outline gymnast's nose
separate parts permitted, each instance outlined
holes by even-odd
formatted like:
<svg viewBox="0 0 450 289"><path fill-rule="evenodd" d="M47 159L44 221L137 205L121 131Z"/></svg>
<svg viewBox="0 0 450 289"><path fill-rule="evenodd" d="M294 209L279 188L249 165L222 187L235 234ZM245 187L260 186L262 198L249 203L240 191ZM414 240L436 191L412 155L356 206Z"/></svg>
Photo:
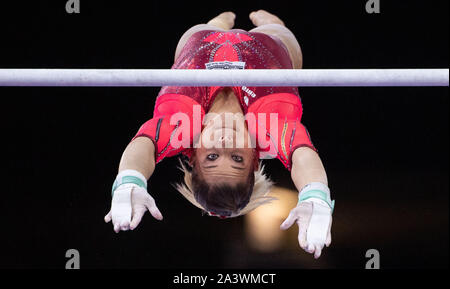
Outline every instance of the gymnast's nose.
<svg viewBox="0 0 450 289"><path fill-rule="evenodd" d="M221 147L228 148L232 147L233 143L233 138L231 136L227 135L224 135L219 137L219 143L223 146Z"/></svg>

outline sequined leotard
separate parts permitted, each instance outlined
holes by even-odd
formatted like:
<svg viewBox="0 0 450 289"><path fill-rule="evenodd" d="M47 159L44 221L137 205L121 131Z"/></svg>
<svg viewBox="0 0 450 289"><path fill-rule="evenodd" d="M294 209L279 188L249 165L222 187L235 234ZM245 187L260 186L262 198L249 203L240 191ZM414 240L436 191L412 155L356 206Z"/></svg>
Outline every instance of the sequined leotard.
<svg viewBox="0 0 450 289"><path fill-rule="evenodd" d="M207 30L197 32L190 37L171 69L292 69L292 63L287 50L283 43L278 39L262 33L253 33L238 29L234 29L226 32ZM302 115L302 107L297 87L232 87L233 92L239 100L244 114L254 114L258 126L265 128L264 132L249 127L249 132L258 138L262 138L273 144L269 147L263 148L257 145L260 158L271 158L276 157L290 170L292 153L298 147L307 146L315 150L312 144L306 129L300 122ZM192 154L192 141L200 132L193 123L202 120L216 96L225 87L178 87L166 86L161 88L156 101L153 118L143 124L134 138L142 136L149 137L155 143L157 163L164 158L182 153L188 156ZM258 115L278 113L276 135L270 133L269 117L264 120ZM189 136L190 142L188 146L173 145L174 141L180 140L183 133ZM171 117L178 112L183 112L187 117L183 120L169 122ZM197 117L193 109L197 104Z"/></svg>

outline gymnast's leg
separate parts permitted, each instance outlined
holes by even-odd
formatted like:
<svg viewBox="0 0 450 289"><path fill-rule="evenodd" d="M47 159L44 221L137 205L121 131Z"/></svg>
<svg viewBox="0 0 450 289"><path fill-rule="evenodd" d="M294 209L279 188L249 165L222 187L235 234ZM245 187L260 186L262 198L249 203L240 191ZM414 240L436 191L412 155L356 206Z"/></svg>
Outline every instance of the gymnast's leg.
<svg viewBox="0 0 450 289"><path fill-rule="evenodd" d="M274 36L281 40L288 50L294 67L294 69L301 69L303 61L301 48L294 34L287 28L282 20L276 16L264 10L258 10L258 11L250 13L249 17L253 23L256 27L248 32L257 32L264 33L269 35Z"/></svg>
<svg viewBox="0 0 450 289"><path fill-rule="evenodd" d="M178 57L182 49L186 43L190 36L199 31L205 30L209 30L226 31L232 29L234 25L235 15L233 12L224 12L213 18L213 19L209 20L207 24L199 24L192 27L186 31L180 39L177 46L175 56L175 62Z"/></svg>

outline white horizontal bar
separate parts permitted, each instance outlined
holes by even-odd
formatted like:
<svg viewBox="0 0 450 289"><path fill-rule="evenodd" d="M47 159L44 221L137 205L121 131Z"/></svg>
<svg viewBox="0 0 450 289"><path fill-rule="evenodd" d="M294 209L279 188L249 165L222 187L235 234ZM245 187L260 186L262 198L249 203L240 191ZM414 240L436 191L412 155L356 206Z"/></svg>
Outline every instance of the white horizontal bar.
<svg viewBox="0 0 450 289"><path fill-rule="evenodd" d="M449 86L449 69L443 69L314 69L304 69L300 70L286 69L221 70L207 70L203 69L193 70L149 69L0 69L0 86L117 86L141 87L146 86L261 86L301 86L331 87L344 86L350 87L381 86Z"/></svg>

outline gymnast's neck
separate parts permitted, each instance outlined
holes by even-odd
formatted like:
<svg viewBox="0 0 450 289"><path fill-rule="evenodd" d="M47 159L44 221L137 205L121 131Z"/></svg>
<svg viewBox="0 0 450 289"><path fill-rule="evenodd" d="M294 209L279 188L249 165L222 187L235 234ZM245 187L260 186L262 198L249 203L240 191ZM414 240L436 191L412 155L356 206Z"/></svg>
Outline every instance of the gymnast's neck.
<svg viewBox="0 0 450 289"><path fill-rule="evenodd" d="M233 113L239 113L243 114L243 110L242 109L239 101L237 97L234 93L232 89L227 87L220 91L216 96L214 100L209 109L208 113L218 113L216 114L228 112Z"/></svg>

